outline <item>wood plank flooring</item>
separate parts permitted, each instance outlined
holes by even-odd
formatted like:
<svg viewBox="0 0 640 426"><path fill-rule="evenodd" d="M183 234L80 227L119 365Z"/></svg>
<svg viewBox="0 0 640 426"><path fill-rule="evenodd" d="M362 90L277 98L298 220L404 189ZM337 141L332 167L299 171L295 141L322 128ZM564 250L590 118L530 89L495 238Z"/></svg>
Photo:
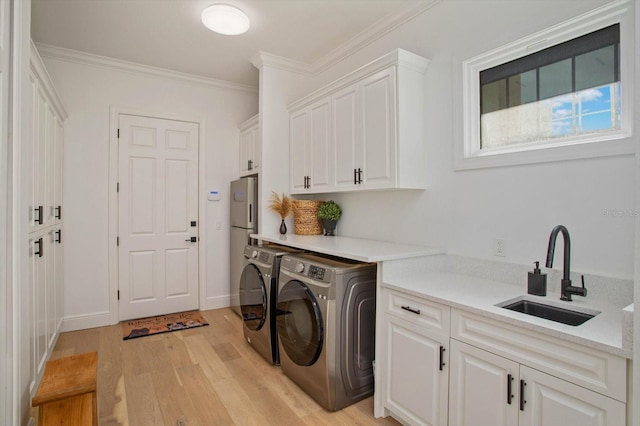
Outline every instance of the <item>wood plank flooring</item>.
<svg viewBox="0 0 640 426"><path fill-rule="evenodd" d="M285 376L279 367L273 366L262 359L243 338L241 319L228 308L202 312L210 326L122 341L121 325L97 328L61 334L51 359L92 351L98 351L98 405L100 425L129 425L133 426L160 425L362 425L399 425L393 418L374 419L372 397L337 412L327 412Z"/></svg>

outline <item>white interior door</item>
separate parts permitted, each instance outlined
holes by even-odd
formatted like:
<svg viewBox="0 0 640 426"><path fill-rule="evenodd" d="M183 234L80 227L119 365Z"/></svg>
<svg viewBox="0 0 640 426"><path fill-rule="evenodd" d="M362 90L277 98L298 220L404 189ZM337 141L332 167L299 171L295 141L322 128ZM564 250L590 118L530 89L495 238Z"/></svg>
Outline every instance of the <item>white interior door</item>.
<svg viewBox="0 0 640 426"><path fill-rule="evenodd" d="M198 309L198 124L194 123L131 115L119 114L119 216L119 314L120 320Z"/></svg>

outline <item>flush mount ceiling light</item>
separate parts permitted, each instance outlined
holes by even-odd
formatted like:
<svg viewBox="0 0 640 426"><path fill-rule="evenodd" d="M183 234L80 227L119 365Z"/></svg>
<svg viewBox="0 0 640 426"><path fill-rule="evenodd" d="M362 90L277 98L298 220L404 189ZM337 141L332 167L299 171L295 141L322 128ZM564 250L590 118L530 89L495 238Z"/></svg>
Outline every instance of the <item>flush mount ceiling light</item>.
<svg viewBox="0 0 640 426"><path fill-rule="evenodd" d="M215 32L226 35L236 35L244 33L249 29L250 24L248 16L242 11L236 7L224 4L214 4L203 10L201 17L203 23L206 27Z"/></svg>

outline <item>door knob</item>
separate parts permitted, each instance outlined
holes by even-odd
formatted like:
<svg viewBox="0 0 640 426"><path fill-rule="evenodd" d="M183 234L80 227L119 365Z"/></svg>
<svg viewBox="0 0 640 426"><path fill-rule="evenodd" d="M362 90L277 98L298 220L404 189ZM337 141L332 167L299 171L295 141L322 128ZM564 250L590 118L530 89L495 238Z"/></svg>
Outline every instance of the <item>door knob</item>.
<svg viewBox="0 0 640 426"><path fill-rule="evenodd" d="M194 237L189 237L191 238L184 240L187 242L197 242L197 237L193 236Z"/></svg>

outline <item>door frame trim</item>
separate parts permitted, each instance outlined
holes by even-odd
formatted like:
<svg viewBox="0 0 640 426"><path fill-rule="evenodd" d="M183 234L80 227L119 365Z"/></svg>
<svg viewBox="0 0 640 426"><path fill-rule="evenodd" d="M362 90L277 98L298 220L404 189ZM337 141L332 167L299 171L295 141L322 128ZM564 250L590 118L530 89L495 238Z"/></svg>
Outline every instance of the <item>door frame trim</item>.
<svg viewBox="0 0 640 426"><path fill-rule="evenodd" d="M170 120L183 121L198 124L198 220L198 232L199 242L205 241L206 227L206 202L205 191L201 190L205 187L205 157L204 153L205 143L205 126L206 120L202 117L196 117L191 115L162 112L131 107L110 105L109 167L108 234L109 316L112 324L117 324L119 320L119 302L117 296L119 282L118 277L119 268L118 261L118 248L116 244L116 239L118 235L118 198L116 190L118 179L118 141L117 134L119 115L123 114ZM206 306L206 244L198 244L198 298L199 310Z"/></svg>

